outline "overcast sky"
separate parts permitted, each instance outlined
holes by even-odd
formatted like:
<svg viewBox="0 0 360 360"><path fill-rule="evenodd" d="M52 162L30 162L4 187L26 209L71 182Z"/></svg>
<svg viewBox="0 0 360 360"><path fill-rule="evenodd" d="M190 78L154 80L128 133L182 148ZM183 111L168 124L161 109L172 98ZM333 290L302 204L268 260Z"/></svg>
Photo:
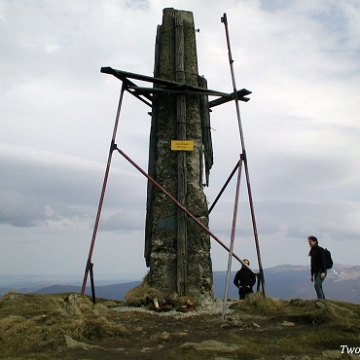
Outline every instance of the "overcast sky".
<svg viewBox="0 0 360 360"><path fill-rule="evenodd" d="M358 0L195 0L0 0L0 274L55 274L83 276L87 258L116 114L121 82L112 76L99 73L102 66L153 76L156 27L162 22L162 10L167 7L193 11L196 24L199 72L207 78L209 88L231 93L232 88L224 28L220 18L227 13L237 87L252 90L251 101L240 105L263 267L267 268L281 264L304 265L309 264L307 235L317 235L320 244L331 249L335 263L359 265L360 215L360 144L359 140L360 82L360 4ZM146 268L143 256L146 191L147 180L115 151L93 256L95 275L108 274L125 277L134 274L146 275ZM206 194L210 205L236 163L241 153L234 102L213 109L211 116L214 162ZM118 146L143 168L147 169L150 123L149 108L127 93L124 99L117 139ZM249 258L253 267L258 268L244 176L241 188L235 252L241 258ZM233 180L210 217L210 230L229 246L235 185ZM226 270L228 254L212 240L213 270ZM233 270L239 265L233 261Z"/></svg>

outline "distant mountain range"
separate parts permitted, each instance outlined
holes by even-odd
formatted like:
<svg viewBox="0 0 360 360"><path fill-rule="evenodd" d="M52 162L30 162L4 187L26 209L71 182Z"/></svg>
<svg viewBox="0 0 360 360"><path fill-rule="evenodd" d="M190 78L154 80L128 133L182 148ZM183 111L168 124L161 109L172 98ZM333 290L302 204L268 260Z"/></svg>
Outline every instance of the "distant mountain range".
<svg viewBox="0 0 360 360"><path fill-rule="evenodd" d="M267 296L279 299L290 299L294 298L311 299L315 299L315 292L313 285L310 281L310 274L308 266L281 265L264 270L265 284L265 292ZM325 295L329 299L354 303L360 303L360 266L354 266L335 264L333 268L328 271L328 275L323 285ZM16 291L20 293L45 294L73 292L77 293L80 292L80 284L75 284L71 280L69 285L46 285L36 284L29 279L20 281L18 276L17 282L12 282L10 278L5 282L0 283L0 297L10 291ZM113 284L102 284L105 282L100 282L96 283L95 293L96 297L118 300L124 300L125 292L139 285L141 281L135 281ZM226 280L226 271L217 271L213 273L214 279L214 292L216 298L224 298ZM236 272L233 272L230 277L229 292L228 297L233 298L238 298L237 289L232 282ZM91 295L91 290L87 287L86 294Z"/></svg>

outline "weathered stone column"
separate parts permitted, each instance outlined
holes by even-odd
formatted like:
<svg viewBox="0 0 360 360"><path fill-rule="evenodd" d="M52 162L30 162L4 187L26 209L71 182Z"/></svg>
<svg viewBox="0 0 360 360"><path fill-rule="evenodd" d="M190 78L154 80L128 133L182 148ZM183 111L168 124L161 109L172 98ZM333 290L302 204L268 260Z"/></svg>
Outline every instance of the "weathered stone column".
<svg viewBox="0 0 360 360"><path fill-rule="evenodd" d="M153 101L152 118L150 139L149 174L208 228L208 209L203 187L203 174L204 140L206 149L210 149L205 156L207 164L212 161L211 138L209 146L209 109L205 105L208 101L199 95L168 93L154 93ZM181 296L185 295L194 297L207 296L213 297L212 268L210 254L210 237L190 218L149 181L148 189L145 249L146 264L149 268L149 285L165 293L176 293ZM199 77L198 72L194 21L192 12L174 10L169 8L163 11L163 23L158 27L156 43L154 77L192 86L206 86L206 80ZM171 151L171 140L191 140L195 143L193 151Z"/></svg>

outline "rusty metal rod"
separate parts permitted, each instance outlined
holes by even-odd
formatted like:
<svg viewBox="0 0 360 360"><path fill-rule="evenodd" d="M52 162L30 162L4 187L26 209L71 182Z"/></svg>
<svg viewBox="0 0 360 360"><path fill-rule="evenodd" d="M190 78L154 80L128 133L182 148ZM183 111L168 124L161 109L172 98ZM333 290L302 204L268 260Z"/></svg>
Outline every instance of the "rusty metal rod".
<svg viewBox="0 0 360 360"><path fill-rule="evenodd" d="M241 159L239 159L239 160L232 171L225 183L224 185L215 199L212 204L208 211L208 214L210 214L213 209L220 198L231 180L237 169L241 164Z"/></svg>
<svg viewBox="0 0 360 360"><path fill-rule="evenodd" d="M223 307L223 311L222 316L223 320L225 319L225 315L227 306L227 300L228 296L230 279L232 262L232 257L234 246L236 230L237 216L240 190L242 163L240 157L240 161L239 163L237 181L236 185L236 189L234 203L233 217L231 234L229 255L227 272L224 298Z"/></svg>
<svg viewBox="0 0 360 360"><path fill-rule="evenodd" d="M99 222L103 203L109 174L112 157L113 152L116 147L115 143L116 135L118 127L123 98L126 87L125 83L123 83L121 90L117 112L113 133L110 147L109 152L107 164L104 177L101 194L100 196L96 218L93 230L92 238L85 270L85 272L81 291L81 295L85 293L88 276L88 274L91 269L92 265L91 261L95 243Z"/></svg>
<svg viewBox="0 0 360 360"><path fill-rule="evenodd" d="M131 164L140 172L151 182L172 201L181 209L199 226L215 240L225 249L229 252L230 250L226 245L203 224L187 209L181 204L166 190L154 179L148 174L138 165L127 155L121 150L118 147L116 150ZM248 268L253 272L255 272L246 265L236 254L231 255L243 265Z"/></svg>
<svg viewBox="0 0 360 360"><path fill-rule="evenodd" d="M225 12L221 20L225 26L226 39L227 43L228 50L228 54L231 76L233 88L236 111L238 124L240 140L242 151L242 159L244 162L244 164L249 201L253 228L256 246L258 260L262 286L263 295L265 296L265 286L264 273L261 259L257 228L255 219L255 215L252 196L248 168L245 147L243 131L241 121L239 102L236 86L235 76L233 64L234 60L233 61L232 55L228 25L226 13Z"/></svg>

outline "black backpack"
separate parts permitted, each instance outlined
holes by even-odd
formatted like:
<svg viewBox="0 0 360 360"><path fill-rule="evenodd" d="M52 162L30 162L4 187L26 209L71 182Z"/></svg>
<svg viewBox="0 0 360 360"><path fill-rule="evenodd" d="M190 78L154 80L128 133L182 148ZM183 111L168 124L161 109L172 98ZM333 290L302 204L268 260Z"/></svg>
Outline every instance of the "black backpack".
<svg viewBox="0 0 360 360"><path fill-rule="evenodd" d="M333 266L333 262L332 258L331 253L327 248L324 248L325 255L326 261L326 265L327 269L331 269Z"/></svg>

